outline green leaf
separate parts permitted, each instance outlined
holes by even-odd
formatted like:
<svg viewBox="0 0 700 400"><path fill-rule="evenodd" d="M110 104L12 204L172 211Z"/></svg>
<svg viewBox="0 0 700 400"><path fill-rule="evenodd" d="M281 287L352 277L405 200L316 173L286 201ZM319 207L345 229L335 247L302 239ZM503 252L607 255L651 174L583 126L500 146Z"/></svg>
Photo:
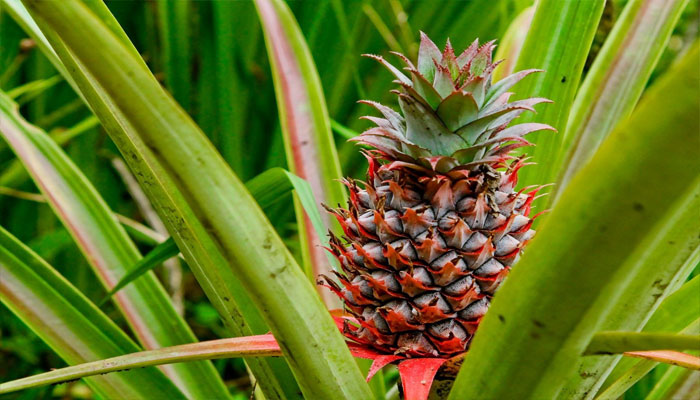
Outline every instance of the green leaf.
<svg viewBox="0 0 700 400"><path fill-rule="evenodd" d="M645 332L599 332L594 335L584 353L588 355L601 354L615 354L633 351L660 350L700 350L700 335L667 333Z"/></svg>
<svg viewBox="0 0 700 400"><path fill-rule="evenodd" d="M697 390L696 385L700 376L700 372L690 370L678 367L669 367L656 382L654 386L645 399L646 400L660 400L677 399L692 398L693 394Z"/></svg>
<svg viewBox="0 0 700 400"><path fill-rule="evenodd" d="M359 133L349 128L334 120L331 120L331 128L339 135L343 138L347 140L347 139L351 139L359 135Z"/></svg>
<svg viewBox="0 0 700 400"><path fill-rule="evenodd" d="M243 18L253 19L253 5L245 2L215 1L211 2L212 22L211 26L212 34L212 68L210 74L204 80L214 83L213 104L212 111L216 117L216 125L212 135L215 143L225 159L242 179L248 179L251 161L255 158L248 153L254 150L251 136L246 137L249 127L252 108L250 103L251 91L243 82L248 78L238 71L236 57L250 39L248 35L258 35L258 26L243 26ZM249 15L243 12L245 5L251 9Z"/></svg>
<svg viewBox="0 0 700 400"><path fill-rule="evenodd" d="M257 0L256 5L262 25L274 80L279 114L289 168L291 172L306 180L310 185L317 204L322 203L332 207L346 202L345 189L340 181L342 174L319 76L301 30L286 3L280 0ZM300 206L297 202L295 206L305 269L313 282L319 274L328 274L331 270L326 251L323 247L326 235L319 236L311 227ZM339 308L339 299L329 291L319 286L319 293L329 308ZM327 212L321 215L325 227L338 231L339 225Z"/></svg>
<svg viewBox="0 0 700 400"><path fill-rule="evenodd" d="M618 379L611 382L596 398L602 400L613 400L618 399L634 385L657 366L661 362L693 369L700 370L700 358L685 353L681 353L673 351L649 351L645 352L630 352L625 354L633 357L645 359L639 361L621 375ZM700 318L693 323L681 331L681 333L700 332Z"/></svg>
<svg viewBox="0 0 700 400"><path fill-rule="evenodd" d="M180 105L187 111L190 107L191 84L190 33L189 25L190 17L190 4L189 0L170 1L166 0L157 0L158 16L157 20L163 52L162 58L166 85Z"/></svg>
<svg viewBox="0 0 700 400"><path fill-rule="evenodd" d="M59 83L63 81L62 76L56 75L50 78L33 81L7 91L7 95L19 103L23 104ZM18 101L17 99L21 97Z"/></svg>
<svg viewBox="0 0 700 400"><path fill-rule="evenodd" d="M133 266L128 271L120 280L97 305L101 307L112 298L112 296L124 287L147 272L171 258L177 255L180 251L175 242L172 238L168 238L167 240L159 244Z"/></svg>
<svg viewBox="0 0 700 400"><path fill-rule="evenodd" d="M56 214L70 233L106 289L111 289L140 257L137 249L104 201L87 179L54 141L38 128L27 123L18 112L17 105L0 91L0 132L23 163ZM135 335L146 348L153 348L197 341L182 318L176 312L162 287L153 274L148 274L117 296L114 301L124 315ZM189 396L205 398L226 395L225 386L210 363L200 363L187 366L166 367L166 372ZM197 382L211 381L211 387L202 388Z"/></svg>
<svg viewBox="0 0 700 400"><path fill-rule="evenodd" d="M137 155L124 141L132 140L144 145L161 166L158 177L169 176L187 196L186 203L195 215L194 220L206 223L206 231L196 233L205 237L222 250L227 266L233 270L279 341L283 351L305 395L310 398L371 398L370 391L335 325L311 285L244 186L223 161L201 131L163 90L133 49L115 35L84 3L75 0L58 3L38 1L25 2L41 23L55 32L80 62L80 66L93 77L113 105L119 109L133 129L134 136L126 138L121 132L113 131L115 143L121 147L126 159ZM173 236L177 231L178 223L168 227ZM159 197L153 196L152 201L159 202ZM210 275L209 279L216 280L218 276Z"/></svg>
<svg viewBox="0 0 700 400"><path fill-rule="evenodd" d="M531 24L535 9L531 6L524 9L516 18L511 21L507 30L504 34L496 50L494 60L504 60L494 71L492 77L493 81L496 82L515 72L515 65L518 60L521 51Z"/></svg>
<svg viewBox="0 0 700 400"><path fill-rule="evenodd" d="M527 139L537 145L526 150L537 164L521 170L519 181L523 186L547 184L553 182L558 172L554 163L558 155L572 103L580 82L584 65L605 4L605 0L574 1L539 0L537 4L531 25L516 64L515 71L533 68L543 69L545 72L530 77L518 83L512 91L522 98L542 96L552 100L555 104L550 104L537 114L527 114L520 117L519 122L538 122L552 125L559 133L546 131L533 133ZM544 203L544 199L534 201L535 207Z"/></svg>
<svg viewBox="0 0 700 400"><path fill-rule="evenodd" d="M553 398L560 390L566 377L575 370L577 360L621 293L617 288L624 285L639 272L639 266L625 262L640 255L637 246L647 235L664 229L667 217L696 193L700 180L697 174L700 157L700 142L697 112L700 106L695 88L700 84L697 48L688 54L678 68L655 85L630 119L616 129L589 164L575 177L529 247L498 293L477 332L451 393L450 398ZM665 107L668 93L675 93L676 107Z"/></svg>
<svg viewBox="0 0 700 400"><path fill-rule="evenodd" d="M602 330L639 330L666 297L678 289L687 278L700 259L700 224L697 219L697 211L700 207L700 192L690 196L683 202L678 203L678 212L667 217L667 222L664 229L655 231L637 245L639 255L626 261L640 271L625 284L617 287L619 296L600 328ZM579 361L579 365L567 380L560 394L560 399L583 396L587 393L594 392L603 382L614 365L619 361L621 357L585 357Z"/></svg>
<svg viewBox="0 0 700 400"><path fill-rule="evenodd" d="M99 120L93 116L90 116L70 128L63 131L59 131L50 135L53 140L60 146L63 147L75 138L85 133L90 131L94 128L99 125ZM19 159L15 158L6 165L0 174L0 186L18 187L27 180L29 179L29 175Z"/></svg>
<svg viewBox="0 0 700 400"><path fill-rule="evenodd" d="M283 199L285 195L295 190L306 213L319 237L323 237L325 232L319 211L315 203L310 187L307 182L293 174L281 168L273 168L263 173L246 183L247 188L263 210L267 209L278 201ZM167 240L159 244L131 268L127 274L114 286L98 305L100 307L117 292L135 279L159 265L168 259L176 256L180 251L172 237ZM329 262L334 263L332 256L328 253Z"/></svg>
<svg viewBox="0 0 700 400"><path fill-rule="evenodd" d="M700 276L696 276L679 290L669 296L652 316L644 327L643 332L679 332L691 334L700 334L700 319L698 319L697 311L700 306L700 298L696 295L700 290ZM611 398L617 398L654 368L658 363L648 360L640 361L624 357L614 368L603 385L600 396Z"/></svg>
<svg viewBox="0 0 700 400"><path fill-rule="evenodd" d="M32 36L50 41L49 50L60 55L59 71L64 71L79 87L79 92L86 100L125 157L127 163L178 245L190 268L214 307L218 310L227 329L233 336L248 336L270 331L260 313L231 269L225 255L203 223L199 221L185 195L177 185L177 180L169 174L154 153L144 142L124 111L116 105L110 96L66 46L56 33L43 23L41 32L20 3L14 17L20 19L23 26L30 27ZM290 370L283 359L260 360L252 359L247 362L268 399L299 398L298 388ZM89 2L91 9L118 39L138 58L137 53L103 3L99 2ZM63 62L71 68L64 68Z"/></svg>
<svg viewBox="0 0 700 400"><path fill-rule="evenodd" d="M139 347L81 293L44 261L0 226L0 300L60 356L63 360L72 365L138 351ZM159 369L149 368L121 374L90 378L85 381L102 398L186 398ZM0 386L0 394L10 390L3 382Z"/></svg>
<svg viewBox="0 0 700 400"><path fill-rule="evenodd" d="M250 337L221 339L138 352L58 369L48 372L0 384L0 393L5 393L43 385L59 383L87 377L158 365L224 358L245 357L260 357L281 356L279 346L271 335L263 335ZM122 376L121 373L107 375L111 377Z"/></svg>
<svg viewBox="0 0 700 400"><path fill-rule="evenodd" d="M580 88L571 109L571 113L562 138L559 160L551 167L557 172L561 168L555 191L560 192L575 174L593 155L598 147L619 121L628 117L641 96L646 84L669 40L676 24L689 0L635 0L628 2L592 66ZM554 201L555 195L549 200Z"/></svg>
<svg viewBox="0 0 700 400"><path fill-rule="evenodd" d="M324 244L328 243L326 237L327 233L323 220L310 185L307 181L281 168L271 168L245 183L247 188L256 201L264 211L274 204L278 201L283 199L285 195L292 191L295 191L308 219L310 220L314 230L318 237L323 239ZM334 261L329 251L325 253L332 265Z"/></svg>

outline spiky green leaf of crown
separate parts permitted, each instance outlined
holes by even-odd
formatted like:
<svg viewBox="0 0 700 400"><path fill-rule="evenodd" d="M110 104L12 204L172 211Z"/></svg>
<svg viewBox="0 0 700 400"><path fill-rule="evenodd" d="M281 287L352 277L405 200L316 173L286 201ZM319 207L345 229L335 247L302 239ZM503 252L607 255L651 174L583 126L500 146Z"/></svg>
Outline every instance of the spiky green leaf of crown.
<svg viewBox="0 0 700 400"><path fill-rule="evenodd" d="M502 162L513 149L531 144L522 137L531 132L542 130L555 130L550 125L536 123L527 123L507 126L524 111L533 111L536 104L552 101L542 98L532 98L509 102L512 93L507 91L527 75L542 70L532 69L517 72L492 85L491 74L501 61L492 62L492 54L495 47L493 40L480 46L477 39L457 57L448 39L443 52L422 32L417 67L401 53L395 53L406 65L405 74L380 56L366 55L379 61L396 77L400 90L395 90L402 113L398 113L389 107L370 101L363 101L379 110L383 117L364 117L378 125L364 132L354 140L369 145L392 159L416 164L440 172L446 172L458 168L470 168L480 164L492 164Z"/></svg>

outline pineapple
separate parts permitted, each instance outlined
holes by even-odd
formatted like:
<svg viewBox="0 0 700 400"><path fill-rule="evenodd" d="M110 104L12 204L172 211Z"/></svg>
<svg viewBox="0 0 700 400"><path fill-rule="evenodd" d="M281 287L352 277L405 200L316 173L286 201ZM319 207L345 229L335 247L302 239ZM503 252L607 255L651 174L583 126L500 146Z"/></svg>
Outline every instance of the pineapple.
<svg viewBox="0 0 700 400"><path fill-rule="evenodd" d="M510 87L535 70L517 72L492 85L491 74L499 62L492 62L493 41L479 46L478 39L457 57L448 40L443 53L425 34L421 34L417 66L401 54L395 53L406 65L405 74L382 58L370 55L391 71L400 87L395 91L401 111L370 101L363 102L378 110L382 117L364 117L377 125L358 136L355 141L373 148L364 152L369 164L366 183L346 179L351 196L347 208L330 209L344 229L344 241L331 233L330 251L337 257L345 274L336 273L340 284L324 276L325 284L343 300L348 312L355 317L352 323L345 321L343 332L352 341L380 352L408 358L447 358L464 353L495 292L535 232L531 228L530 206L539 187L514 191L519 169L526 164L526 158L512 155L513 150L531 144L522 137L529 132L554 128L544 124L530 123L508 126L512 120L548 99L536 98L510 102Z"/></svg>

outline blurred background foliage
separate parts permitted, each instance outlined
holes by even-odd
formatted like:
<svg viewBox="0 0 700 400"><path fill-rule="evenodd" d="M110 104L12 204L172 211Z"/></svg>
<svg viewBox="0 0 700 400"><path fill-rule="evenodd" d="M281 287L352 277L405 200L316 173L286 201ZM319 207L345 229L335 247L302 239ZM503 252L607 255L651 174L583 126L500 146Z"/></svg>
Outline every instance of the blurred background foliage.
<svg viewBox="0 0 700 400"><path fill-rule="evenodd" d="M287 167L277 111L274 88L259 19L251 1L123 0L105 1L151 69L184 109L190 113L244 182L271 167ZM441 44L449 37L455 48L461 49L478 37L483 41L502 38L512 20L532 5L532 0L473 0L469 1L369 0L288 1L304 33L320 76L337 141L343 174L361 178L366 164L354 146L345 140L368 126L368 122L358 118L369 111L355 101L365 98L393 104L391 76L374 61L359 56L364 53L384 54L396 50L415 58L419 29ZM69 155L115 212L134 222L147 224L129 189L117 149L70 86L65 82L28 36L0 6L0 88L14 96L24 116L60 140ZM73 241L49 207L30 194L39 192L5 143L0 138L0 224L42 256L93 301L97 302L106 294ZM0 375L4 381L24 377L66 364L0 303ZM157 269L199 340L227 337L218 315L185 265L177 264L169 269ZM694 39L698 30L698 1L689 2L648 84L660 76ZM292 250L299 248L291 196L275 206L269 218ZM233 392L242 398L249 398L250 383L241 359L213 361ZM27 390L1 398L80 398L92 396L82 382ZM607 4L586 65L588 69L627 0L609 0ZM631 398L642 398L668 366L660 366L625 394ZM155 243L131 230L145 254ZM112 304L102 307L119 325L126 325ZM396 381L396 373L387 373L386 380Z"/></svg>

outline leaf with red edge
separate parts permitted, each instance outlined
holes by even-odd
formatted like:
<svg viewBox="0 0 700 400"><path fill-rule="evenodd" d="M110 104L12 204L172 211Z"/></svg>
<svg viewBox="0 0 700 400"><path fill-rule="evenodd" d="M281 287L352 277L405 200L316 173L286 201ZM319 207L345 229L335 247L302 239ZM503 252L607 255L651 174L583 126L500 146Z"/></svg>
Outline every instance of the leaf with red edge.
<svg viewBox="0 0 700 400"><path fill-rule="evenodd" d="M279 344L278 344L272 334L222 339L166 347L159 349L142 351L75 365L12 381L0 383L0 394L48 384L59 383L91 376L113 372L158 365L177 363L188 361L241 357L282 356Z"/></svg>
<svg viewBox="0 0 700 400"><path fill-rule="evenodd" d="M385 366L391 363L403 358L402 356L394 355L380 355L373 358L373 362L368 372L367 379L368 383L374 375Z"/></svg>
<svg viewBox="0 0 700 400"><path fill-rule="evenodd" d="M407 359L399 363L399 372L401 379L405 400L426 400L430 392L431 385L439 368L448 360L443 358L416 358L414 359Z"/></svg>
<svg viewBox="0 0 700 400"><path fill-rule="evenodd" d="M653 351L644 351L626 352L622 354L631 357L639 358L675 365L694 370L700 370L700 357L676 351L664 350L657 350Z"/></svg>
<svg viewBox="0 0 700 400"><path fill-rule="evenodd" d="M169 347L155 350L144 351L64 368L10 382L0 384L0 393L4 393L41 385L61 382L114 371L187 361L236 357L251 357L282 356L281 348L272 333L262 335L222 339ZM445 363L454 359L440 358L408 358L398 355L381 353L370 347L352 342L346 342L354 357L374 360L367 375L367 382L382 368L397 361L405 400L426 400L437 372ZM332 310L333 319L342 332L346 321L357 323L355 318L344 315L343 310Z"/></svg>
<svg viewBox="0 0 700 400"><path fill-rule="evenodd" d="M345 189L339 180L342 176L334 139L330 127L330 121L320 80L312 57L299 26L287 4L280 0L255 0L266 42L274 83L289 169L293 173L309 182L317 203L333 205L346 203ZM312 221L303 213L303 209L296 206L297 219L300 229L301 248L305 268L314 276L330 273L334 260L329 263L328 254L322 247L328 245L325 235L318 235L312 228ZM328 291L319 289L319 294L328 308L340 306L339 300ZM321 215L326 228L339 232L339 226L327 215Z"/></svg>

